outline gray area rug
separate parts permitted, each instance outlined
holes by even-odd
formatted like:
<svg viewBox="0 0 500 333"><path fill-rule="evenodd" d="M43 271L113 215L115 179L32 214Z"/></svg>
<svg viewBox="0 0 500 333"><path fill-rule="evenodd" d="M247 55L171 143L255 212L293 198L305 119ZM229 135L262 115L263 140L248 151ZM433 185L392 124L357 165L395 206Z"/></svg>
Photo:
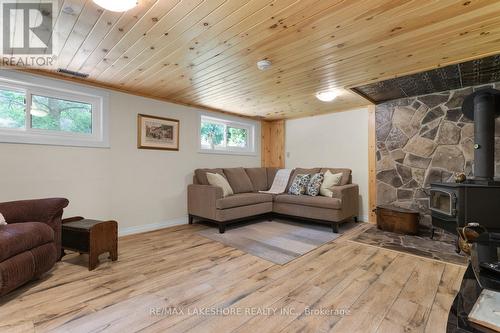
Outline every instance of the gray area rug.
<svg viewBox="0 0 500 333"><path fill-rule="evenodd" d="M467 261L465 255L455 253L455 239L452 235L442 231L436 233L434 239L430 239L430 234L425 233L420 236L405 235L379 230L376 226L372 226L364 232L353 238L352 241L377 246L383 248L416 255L455 264L466 265Z"/></svg>
<svg viewBox="0 0 500 333"><path fill-rule="evenodd" d="M322 245L338 238L341 234L333 233L330 225L322 225L306 223L300 223L278 220L253 223L228 229L224 234L220 234L217 228L211 228L202 230L196 234L235 248L247 253L280 265L283 265L317 248ZM340 227L341 232L350 227L350 223Z"/></svg>

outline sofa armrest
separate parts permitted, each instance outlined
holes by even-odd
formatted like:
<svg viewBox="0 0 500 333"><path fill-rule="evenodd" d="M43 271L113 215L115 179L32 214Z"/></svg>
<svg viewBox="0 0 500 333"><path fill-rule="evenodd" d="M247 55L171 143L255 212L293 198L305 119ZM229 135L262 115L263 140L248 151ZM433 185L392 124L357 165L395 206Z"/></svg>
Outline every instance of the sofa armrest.
<svg viewBox="0 0 500 333"><path fill-rule="evenodd" d="M333 193L333 198L341 199L342 210L349 216L357 216L359 209L359 188L357 184L348 184L346 185L338 186L334 186L331 190Z"/></svg>
<svg viewBox="0 0 500 333"><path fill-rule="evenodd" d="M350 197L356 197L357 199L359 192L359 188L357 184L346 184L348 185L335 186L330 189L331 190L333 194L332 198L342 199Z"/></svg>
<svg viewBox="0 0 500 333"><path fill-rule="evenodd" d="M216 203L217 199L223 198L223 193L222 188L214 186L208 185L204 185L192 184L188 186L188 213L195 216L209 219L214 220L216 217Z"/></svg>
<svg viewBox="0 0 500 333"><path fill-rule="evenodd" d="M45 223L51 227L54 231L54 240L58 254L58 256L61 252L61 240L62 236L61 227L61 221L63 213L63 209L68 206L69 202L67 199L61 198L51 198L47 199L27 200L0 203L0 213L4 216L7 223L38 222Z"/></svg>
<svg viewBox="0 0 500 333"><path fill-rule="evenodd" d="M67 199L61 198L51 198L47 199L27 200L0 203L0 213L4 216L7 223L36 222L43 222L52 225L54 219L60 220L64 208L68 206L69 202Z"/></svg>

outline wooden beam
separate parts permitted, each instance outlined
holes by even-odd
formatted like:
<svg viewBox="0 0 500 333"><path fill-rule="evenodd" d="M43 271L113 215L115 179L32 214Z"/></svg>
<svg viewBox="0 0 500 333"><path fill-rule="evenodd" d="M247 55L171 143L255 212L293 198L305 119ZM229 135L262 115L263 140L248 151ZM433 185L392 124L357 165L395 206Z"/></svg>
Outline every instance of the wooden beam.
<svg viewBox="0 0 500 333"><path fill-rule="evenodd" d="M285 120L278 120L276 121L262 121L261 124L262 139L261 152L261 163L262 167L272 167L285 168Z"/></svg>

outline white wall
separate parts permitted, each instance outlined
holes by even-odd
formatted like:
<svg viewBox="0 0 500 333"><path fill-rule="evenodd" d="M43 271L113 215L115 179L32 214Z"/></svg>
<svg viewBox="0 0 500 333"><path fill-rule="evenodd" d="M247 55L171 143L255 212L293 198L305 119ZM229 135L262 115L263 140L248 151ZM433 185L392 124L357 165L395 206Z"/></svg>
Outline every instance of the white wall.
<svg viewBox="0 0 500 333"><path fill-rule="evenodd" d="M352 169L353 182L359 184L360 194L360 219L367 222L368 216L368 109L362 109L286 121L286 168L305 167L343 167Z"/></svg>
<svg viewBox="0 0 500 333"><path fill-rule="evenodd" d="M91 218L118 220L121 234L145 230L156 226L187 221L187 185L191 183L194 169L201 167L233 167L237 166L252 167L260 166L260 142L257 142L256 156L206 154L198 153L197 135L199 110L179 105L117 92L109 91L110 127L110 138L111 148L87 148L0 143L0 202L22 199L50 197L67 197L70 201L70 205L65 212L65 216L80 215ZM168 117L180 120L180 152L137 149L137 113ZM256 137L260 139L260 127L258 123Z"/></svg>

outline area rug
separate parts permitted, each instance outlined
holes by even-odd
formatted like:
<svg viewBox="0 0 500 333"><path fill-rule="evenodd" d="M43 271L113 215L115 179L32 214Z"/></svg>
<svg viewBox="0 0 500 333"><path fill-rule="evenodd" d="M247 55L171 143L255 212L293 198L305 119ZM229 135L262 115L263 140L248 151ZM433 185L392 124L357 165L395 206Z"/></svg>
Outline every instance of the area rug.
<svg viewBox="0 0 500 333"><path fill-rule="evenodd" d="M277 220L252 223L228 229L224 234L220 234L217 228L212 227L198 232L199 235L238 249L242 251L280 265L283 265L315 249L324 244L334 240L342 235L332 232L331 226L306 223L301 223ZM349 228L349 224L340 227L341 232Z"/></svg>
<svg viewBox="0 0 500 333"><path fill-rule="evenodd" d="M418 236L404 235L380 230L373 226L351 240L360 243L376 246L383 248L411 254L423 257L455 264L465 265L467 262L465 255L455 253L455 240L452 235L445 232L436 232L434 239L430 239L430 233L424 232L423 235Z"/></svg>

